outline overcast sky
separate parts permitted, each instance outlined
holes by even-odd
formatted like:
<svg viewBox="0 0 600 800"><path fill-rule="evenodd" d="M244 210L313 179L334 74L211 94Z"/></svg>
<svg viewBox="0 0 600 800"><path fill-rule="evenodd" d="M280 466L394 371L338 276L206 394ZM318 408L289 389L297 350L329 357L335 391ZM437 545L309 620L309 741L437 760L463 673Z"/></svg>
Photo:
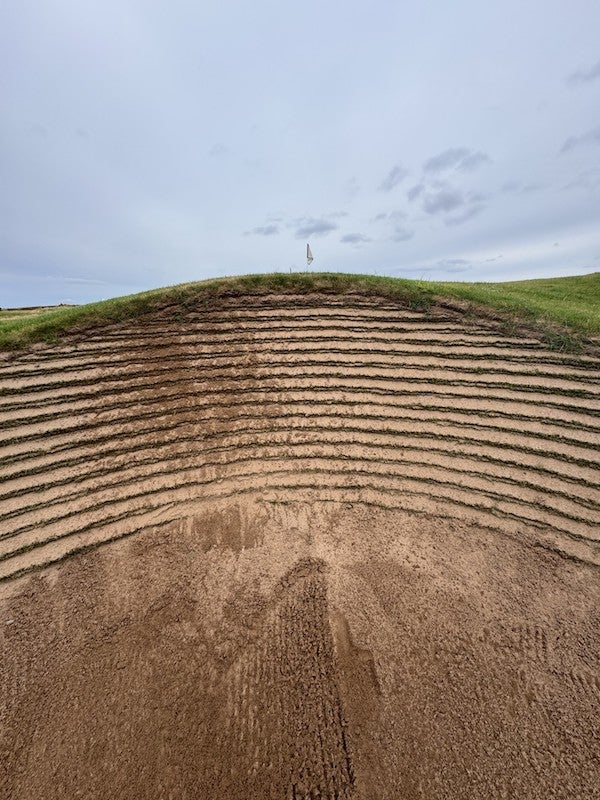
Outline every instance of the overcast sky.
<svg viewBox="0 0 600 800"><path fill-rule="evenodd" d="M313 270L346 271L445 280L499 280L585 273L600 270L600 8L598 0L449 0L293 1L269 0L4 0L0 8L0 306L89 301L206 277L268 271L304 270L306 242L314 253Z"/></svg>

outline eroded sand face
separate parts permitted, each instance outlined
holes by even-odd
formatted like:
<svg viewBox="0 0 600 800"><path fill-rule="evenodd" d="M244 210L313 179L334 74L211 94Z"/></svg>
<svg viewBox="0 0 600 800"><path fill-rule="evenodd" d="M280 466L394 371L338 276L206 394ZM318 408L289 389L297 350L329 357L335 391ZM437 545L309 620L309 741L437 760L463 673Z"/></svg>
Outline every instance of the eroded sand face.
<svg viewBox="0 0 600 800"><path fill-rule="evenodd" d="M590 357L555 354L534 340L501 336L491 323L468 324L449 311L426 315L356 298L273 298L227 302L222 309L105 332L65 347L12 358L1 367L2 495L0 632L2 649L0 790L6 797L363 798L600 797L600 651L597 445L600 437L598 363ZM70 551L91 545L96 549L65 558Z"/></svg>

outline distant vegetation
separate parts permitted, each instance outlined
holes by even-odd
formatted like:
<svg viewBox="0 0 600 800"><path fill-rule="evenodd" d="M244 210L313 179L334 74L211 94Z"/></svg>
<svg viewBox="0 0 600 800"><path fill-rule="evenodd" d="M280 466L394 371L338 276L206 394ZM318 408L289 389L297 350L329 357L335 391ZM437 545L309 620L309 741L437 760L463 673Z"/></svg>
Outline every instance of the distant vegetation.
<svg viewBox="0 0 600 800"><path fill-rule="evenodd" d="M17 349L38 341L54 342L64 334L91 327L124 320L150 312L177 306L185 308L207 305L222 296L276 292L319 292L376 296L396 299L413 308L424 310L439 302L450 299L465 302L465 312L475 314L497 313L510 325L534 325L543 333L550 344L558 349L576 349L586 338L600 335L600 273L570 277L499 283L440 283L374 276L339 273L268 273L210 280L177 285L81 306L45 308L36 313L30 310L0 310L0 350Z"/></svg>

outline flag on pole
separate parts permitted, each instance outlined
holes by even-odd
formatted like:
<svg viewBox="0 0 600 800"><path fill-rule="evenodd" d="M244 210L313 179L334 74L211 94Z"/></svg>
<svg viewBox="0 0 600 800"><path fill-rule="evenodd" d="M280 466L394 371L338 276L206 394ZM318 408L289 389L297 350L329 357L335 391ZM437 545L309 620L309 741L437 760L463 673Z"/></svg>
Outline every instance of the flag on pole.
<svg viewBox="0 0 600 800"><path fill-rule="evenodd" d="M313 260L313 258L311 250L309 245L307 242L307 251L306 255L307 259L307 264L310 266Z"/></svg>

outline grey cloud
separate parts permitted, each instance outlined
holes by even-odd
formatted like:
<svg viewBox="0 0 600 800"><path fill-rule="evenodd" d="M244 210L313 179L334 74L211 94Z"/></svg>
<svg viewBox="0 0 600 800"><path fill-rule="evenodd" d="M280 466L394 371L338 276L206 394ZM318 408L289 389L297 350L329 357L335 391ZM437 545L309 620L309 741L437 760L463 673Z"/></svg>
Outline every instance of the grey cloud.
<svg viewBox="0 0 600 800"><path fill-rule="evenodd" d="M348 212L344 211L339 211L337 212L333 212L329 214L326 215L326 217L332 219L339 218L343 218L348 216Z"/></svg>
<svg viewBox="0 0 600 800"><path fill-rule="evenodd" d="M506 182L502 185L501 190L504 193L526 194L537 191L545 187L542 183L537 182L526 184L524 184L519 181L513 180Z"/></svg>
<svg viewBox="0 0 600 800"><path fill-rule="evenodd" d="M523 185L519 191L519 194L529 194L532 192L539 192L539 190L544 188L544 183L526 183L524 187Z"/></svg>
<svg viewBox="0 0 600 800"><path fill-rule="evenodd" d="M436 192L430 192L425 196L423 208L426 213L433 215L440 214L444 216L446 225L459 225L480 213L483 209L486 196L477 192L470 192L464 193L455 189L449 188Z"/></svg>
<svg viewBox="0 0 600 800"><path fill-rule="evenodd" d="M396 226L391 240L399 242L406 241L413 238L414 234L413 230L406 229L400 226Z"/></svg>
<svg viewBox="0 0 600 800"><path fill-rule="evenodd" d="M580 69L571 74L567 79L567 83L574 86L588 83L596 79L600 78L600 61L599 61L588 69Z"/></svg>
<svg viewBox="0 0 600 800"><path fill-rule="evenodd" d="M599 126L582 135L569 137L564 143L559 153L560 154L566 153L582 146L595 145L600 144L600 126Z"/></svg>
<svg viewBox="0 0 600 800"><path fill-rule="evenodd" d="M387 176L381 184L379 188L382 191L388 192L395 188L408 174L408 171L399 165L395 165L390 171Z"/></svg>
<svg viewBox="0 0 600 800"><path fill-rule="evenodd" d="M521 188L520 193L525 194L538 191L546 187L542 182L534 182L525 185Z"/></svg>
<svg viewBox="0 0 600 800"><path fill-rule="evenodd" d="M360 191L360 187L358 181L355 177L348 180L345 187L345 191L346 195L350 198L354 198Z"/></svg>
<svg viewBox="0 0 600 800"><path fill-rule="evenodd" d="M425 187L423 183L413 186L407 193L407 199L412 202L420 196L424 190Z"/></svg>
<svg viewBox="0 0 600 800"><path fill-rule="evenodd" d="M425 188L441 190L442 189L451 188L451 186L447 180L438 178L430 178Z"/></svg>
<svg viewBox="0 0 600 800"><path fill-rule="evenodd" d="M458 147L448 149L431 158L423 164L423 170L426 172L435 173L454 168L463 171L471 171L485 163L490 161L489 156L481 151L472 151L463 147Z"/></svg>
<svg viewBox="0 0 600 800"><path fill-rule="evenodd" d="M594 190L600 186L600 168L592 168L592 169L580 172L579 175L563 187L563 189L581 189Z"/></svg>
<svg viewBox="0 0 600 800"><path fill-rule="evenodd" d="M353 233L349 234L346 234L339 240L343 243L357 244L370 242L372 240L370 238L362 234L358 233Z"/></svg>
<svg viewBox="0 0 600 800"><path fill-rule="evenodd" d="M481 151L477 151L470 154L463 159L458 166L458 169L465 171L473 171L484 164L489 162L490 160L489 156Z"/></svg>
<svg viewBox="0 0 600 800"><path fill-rule="evenodd" d="M279 233L279 226L275 224L269 224L269 225L257 227L249 231L245 232L245 236L251 235L255 235L268 236L275 235Z"/></svg>
<svg viewBox="0 0 600 800"><path fill-rule="evenodd" d="M443 190L436 193L430 194L425 197L423 207L426 213L434 215L440 213L448 213L464 205L465 201L461 192L454 190Z"/></svg>
<svg viewBox="0 0 600 800"><path fill-rule="evenodd" d="M470 152L465 148L450 148L424 162L423 169L426 172L439 172L454 167L459 163L461 159L467 156Z"/></svg>
<svg viewBox="0 0 600 800"><path fill-rule="evenodd" d="M372 218L371 222L379 222L386 221L391 224L395 224L396 225L407 218L407 213L401 210L397 210L388 213L382 212Z"/></svg>
<svg viewBox="0 0 600 800"><path fill-rule="evenodd" d="M489 196L480 192L471 192L473 191L467 193L467 200L472 203L481 203L488 200Z"/></svg>
<svg viewBox="0 0 600 800"><path fill-rule="evenodd" d="M459 273L471 269L471 265L469 261L461 258L457 258L455 259L443 259L437 262L436 266L432 269L435 271L443 271L449 273Z"/></svg>
<svg viewBox="0 0 600 800"><path fill-rule="evenodd" d="M483 204L477 204L465 209L461 214L449 217L445 220L445 224L451 226L460 225L478 215L484 208Z"/></svg>
<svg viewBox="0 0 600 800"><path fill-rule="evenodd" d="M63 281L67 283L81 284L102 285L106 285L106 281L100 279L86 278L82 277L64 276L49 276L53 279L56 278Z"/></svg>
<svg viewBox="0 0 600 800"><path fill-rule="evenodd" d="M217 157L225 154L228 152L228 148L221 142L216 142L210 149L208 154L212 157Z"/></svg>
<svg viewBox="0 0 600 800"><path fill-rule="evenodd" d="M318 236L323 236L338 228L338 225L325 219L304 218L295 221L294 226L296 226L295 237L301 239L311 235Z"/></svg>

